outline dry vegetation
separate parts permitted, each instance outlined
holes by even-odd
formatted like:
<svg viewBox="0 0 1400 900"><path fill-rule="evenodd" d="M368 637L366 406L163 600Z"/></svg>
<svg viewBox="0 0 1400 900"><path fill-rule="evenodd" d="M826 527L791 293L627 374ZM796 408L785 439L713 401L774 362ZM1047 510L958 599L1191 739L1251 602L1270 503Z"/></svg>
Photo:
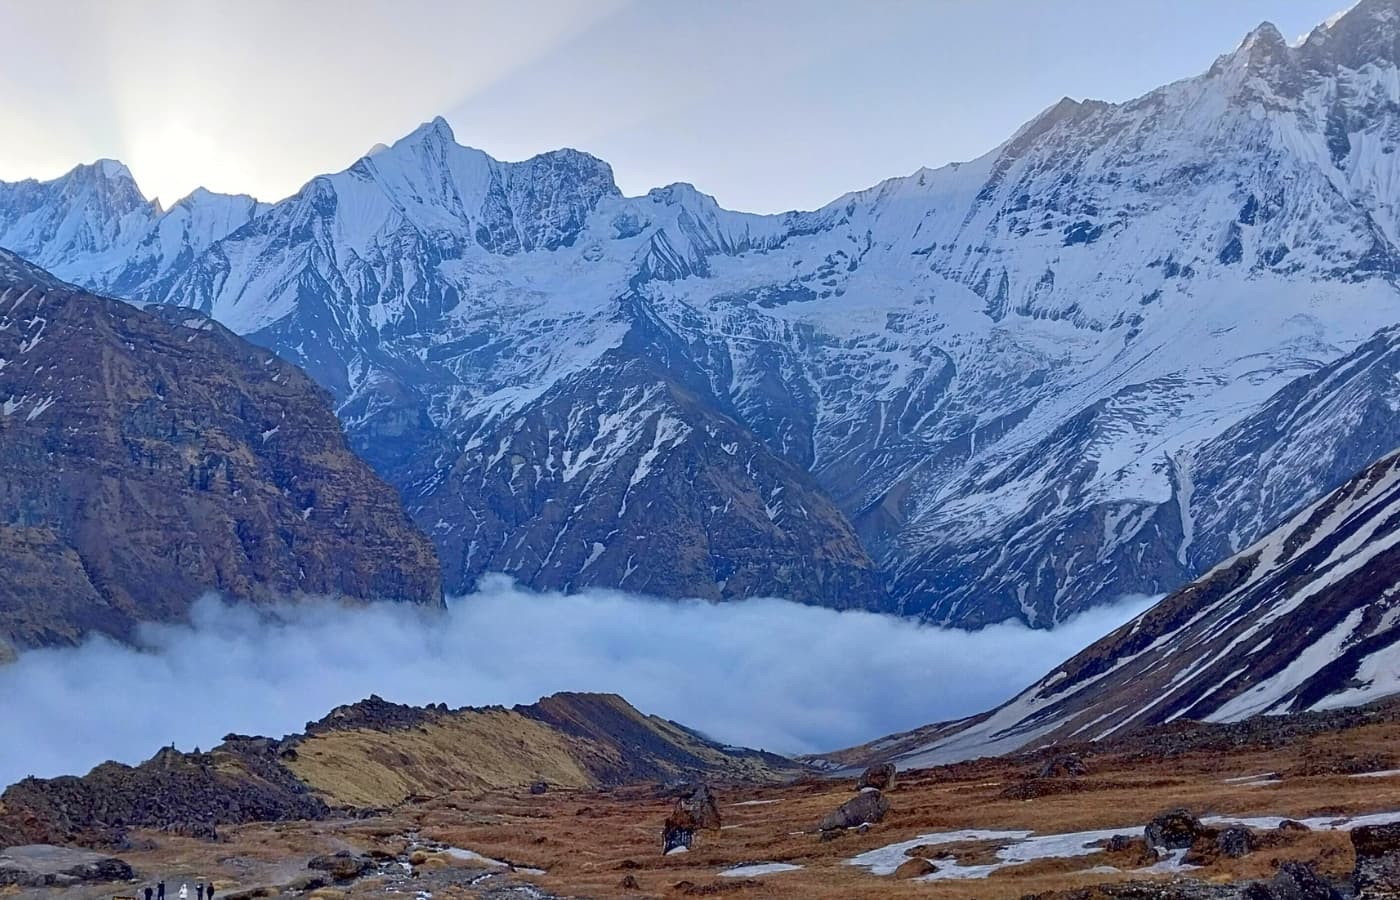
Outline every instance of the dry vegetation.
<svg viewBox="0 0 1400 900"><path fill-rule="evenodd" d="M287 882L311 854L349 847L401 854L414 835L546 871L543 876L499 876L530 881L560 896L700 896L841 898L865 896L988 900L1142 876L1086 873L1092 866L1109 865L1128 870L1141 862L1140 850L1034 862L978 880L927 883L874 875L844 862L858 853L930 832L965 828L1024 829L1052 833L1119 827L1136 837L1152 814L1180 804L1202 814L1310 816L1400 810L1400 777L1356 778L1332 774L1287 774L1315 771L1319 760L1386 759L1400 737L1400 724L1384 723L1301 739L1280 749L1189 753L1175 758L1141 760L1136 753L1090 757L1088 776L1041 783L1052 790L1026 801L1008 788L1028 782L1037 765L1024 760L991 760L902 775L892 792L890 816L863 834L850 833L825 843L810 831L818 818L852 795L851 782L810 778L777 787L716 785L725 828L701 834L691 853L667 857L659 855L660 829L672 802L659 787L556 790L535 797L522 790L456 790L370 820L245 826L217 845L153 834L157 849L124 855L143 872L216 873L225 886ZM1350 845L1342 833L1315 832L1269 837L1269 845L1240 860L1218 860L1192 875L1214 881L1266 876L1282 859L1315 861L1324 872L1341 876L1352 868ZM750 862L790 862L802 870L739 880L717 877L721 869ZM938 848L966 863L988 862L996 845L970 842ZM1278 783L1242 785L1224 779L1268 772L1285 773ZM382 894L386 886L371 878L347 889L352 896ZM470 888L439 888L434 898L469 894ZM621 887L627 875L636 880L636 890ZM427 868L467 864L438 860Z"/></svg>

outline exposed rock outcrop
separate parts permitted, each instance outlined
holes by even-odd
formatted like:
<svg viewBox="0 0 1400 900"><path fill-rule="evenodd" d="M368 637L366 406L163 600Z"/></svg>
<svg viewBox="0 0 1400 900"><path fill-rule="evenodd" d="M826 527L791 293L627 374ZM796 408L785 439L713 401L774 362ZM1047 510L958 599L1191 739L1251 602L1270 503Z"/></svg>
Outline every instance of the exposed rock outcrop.
<svg viewBox="0 0 1400 900"><path fill-rule="evenodd" d="M198 596L212 589L230 598L258 602L324 595L442 605L440 576L433 546L403 512L396 492L349 450L326 393L295 367L189 309L137 307L82 292L0 250L0 450L6 474L0 484L0 640L23 646L72 643L95 631L125 640L140 621L182 619Z"/></svg>

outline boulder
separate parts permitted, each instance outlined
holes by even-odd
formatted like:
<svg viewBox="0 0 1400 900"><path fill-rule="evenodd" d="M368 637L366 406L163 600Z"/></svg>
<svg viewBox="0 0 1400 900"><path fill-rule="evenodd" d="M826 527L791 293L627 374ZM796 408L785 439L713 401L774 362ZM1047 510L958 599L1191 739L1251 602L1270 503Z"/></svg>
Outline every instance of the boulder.
<svg viewBox="0 0 1400 900"><path fill-rule="evenodd" d="M1080 777L1088 774L1088 769L1078 754L1068 753L1053 756L1044 763L1038 773L1038 777L1042 778L1059 777Z"/></svg>
<svg viewBox="0 0 1400 900"><path fill-rule="evenodd" d="M1313 831L1309 826L1302 822L1292 819L1284 819L1277 825L1277 830L1281 832L1304 833Z"/></svg>
<svg viewBox="0 0 1400 900"><path fill-rule="evenodd" d="M1243 894L1244 900L1342 900L1342 895L1309 864L1293 861L1281 863L1278 873L1267 882L1257 882L1247 887Z"/></svg>
<svg viewBox="0 0 1400 900"><path fill-rule="evenodd" d="M1216 849L1221 856L1236 859L1246 856L1255 849L1256 843L1253 832L1249 829L1242 826L1230 826L1221 831L1216 838Z"/></svg>
<svg viewBox="0 0 1400 900"><path fill-rule="evenodd" d="M863 791L822 819L817 828L826 836L843 830L881 821L889 809L889 803L878 790L871 789Z"/></svg>
<svg viewBox="0 0 1400 900"><path fill-rule="evenodd" d="M886 791L892 789L895 781L897 770L894 764L890 763L869 766L863 773L857 784L857 790L863 790L868 788L880 791Z"/></svg>
<svg viewBox="0 0 1400 900"><path fill-rule="evenodd" d="M308 861L307 868L326 872L329 877L336 881L344 882L353 880L375 867L375 862L371 857L354 853L346 849L335 853L317 856Z"/></svg>
<svg viewBox="0 0 1400 900"><path fill-rule="evenodd" d="M529 787L529 793L532 795L541 795L546 793L548 789L547 783L543 781L535 781Z"/></svg>
<svg viewBox="0 0 1400 900"><path fill-rule="evenodd" d="M708 786L701 784L687 787L677 799L670 814L664 823L662 840L663 854L668 854L679 849L689 849L693 842L695 832L702 830L720 830L721 820L718 806Z"/></svg>
<svg viewBox="0 0 1400 900"><path fill-rule="evenodd" d="M11 885L22 887L62 887L86 882L95 883L131 880L134 876L132 868L123 860L92 851L43 844L12 847L0 851L0 886Z"/></svg>
<svg viewBox="0 0 1400 900"><path fill-rule="evenodd" d="M898 866L893 873L896 878L905 879L912 879L921 877L937 872L937 866L928 860L921 858L911 858Z"/></svg>
<svg viewBox="0 0 1400 900"><path fill-rule="evenodd" d="M634 875L628 874L621 879L620 886L622 889L629 890L640 890L640 886L638 881Z"/></svg>
<svg viewBox="0 0 1400 900"><path fill-rule="evenodd" d="M1353 879L1357 900L1370 900L1383 897L1400 897L1400 822L1391 824L1362 826L1353 830L1350 835L1355 855L1355 865Z"/></svg>
<svg viewBox="0 0 1400 900"><path fill-rule="evenodd" d="M1149 847L1156 849L1174 850L1190 848L1197 838L1210 832L1197 818L1184 808L1176 808L1160 814L1154 817L1145 828L1145 839Z"/></svg>

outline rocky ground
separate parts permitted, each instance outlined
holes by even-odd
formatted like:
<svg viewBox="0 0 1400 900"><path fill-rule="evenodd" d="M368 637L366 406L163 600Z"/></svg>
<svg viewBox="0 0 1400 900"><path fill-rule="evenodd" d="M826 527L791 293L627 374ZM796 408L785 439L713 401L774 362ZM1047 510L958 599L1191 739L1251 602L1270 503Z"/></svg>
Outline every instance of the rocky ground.
<svg viewBox="0 0 1400 900"><path fill-rule="evenodd" d="M216 837L134 827L116 857L133 868L133 881L40 888L11 886L0 893L89 898L133 895L146 882L163 876L168 885L214 879L221 898L304 895L324 899L406 894L418 900L482 896L575 897L892 897L1067 900L1181 898L1270 900L1288 897L1384 897L1400 859L1400 830L1385 823L1400 820L1400 716L1394 706L1380 706L1336 720L1266 720L1249 728L1182 725L1102 746L1083 746L910 772L873 772L861 792L856 778L809 775L769 785L713 777L706 793L655 780L618 786L477 788L414 796L389 808L350 816L332 811L323 819L220 827ZM690 849L663 856L663 836Z"/></svg>

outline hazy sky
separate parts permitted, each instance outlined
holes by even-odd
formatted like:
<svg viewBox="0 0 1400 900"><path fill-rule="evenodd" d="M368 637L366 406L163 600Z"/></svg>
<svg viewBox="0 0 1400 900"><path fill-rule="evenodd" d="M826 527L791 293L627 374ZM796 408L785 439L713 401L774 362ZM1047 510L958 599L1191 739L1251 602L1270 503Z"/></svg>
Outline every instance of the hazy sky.
<svg viewBox="0 0 1400 900"><path fill-rule="evenodd" d="M732 208L766 211L811 207L893 175L980 155L1061 96L1126 100L1165 82L1198 73L1266 18L1292 38L1338 10L1347 0L903 0L511 0L507 2L331 0L145 0L141 2L0 0L0 97L0 180L52 176L104 155L127 161L145 192L170 202L199 185L279 200L316 174L344 168L376 142L390 142L436 114L446 116L460 141L509 160L562 146L577 146L609 161L629 195L676 180L690 181Z"/></svg>

